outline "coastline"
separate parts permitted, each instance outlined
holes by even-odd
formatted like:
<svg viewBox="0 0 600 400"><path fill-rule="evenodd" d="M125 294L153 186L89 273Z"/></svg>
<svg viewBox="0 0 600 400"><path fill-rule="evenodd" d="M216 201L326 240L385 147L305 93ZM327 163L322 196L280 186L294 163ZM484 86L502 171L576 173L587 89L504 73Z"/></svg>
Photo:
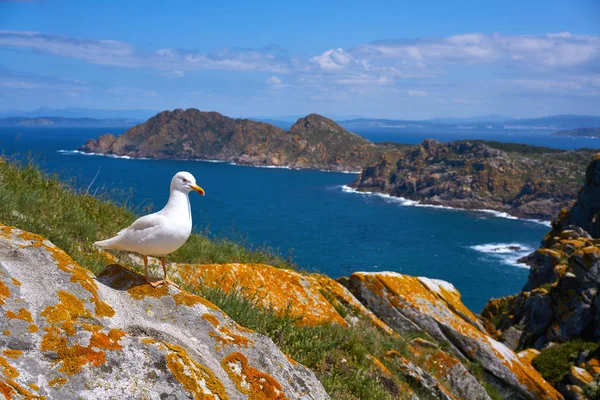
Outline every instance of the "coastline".
<svg viewBox="0 0 600 400"><path fill-rule="evenodd" d="M187 161L199 162L218 163L225 163L234 166L273 169L283 169L295 171L308 170L314 170L324 172L350 174L358 175L362 171L338 170L315 168L295 168L288 166L264 165L259 165L247 163L238 163L226 160L208 159L193 159L171 158L154 158L140 157L122 156L111 154L107 154L91 152L86 152L79 150L66 150L62 149L57 151L59 154L72 155L76 154L90 156L98 156L123 159L136 160L164 160Z"/></svg>
<svg viewBox="0 0 600 400"><path fill-rule="evenodd" d="M499 218L524 221L537 223L551 228L551 221L542 220L517 217L506 212L488 209L473 209L454 207L436 204L429 204L421 201L406 199L407 198L393 196L385 193L365 191L360 191L353 188L348 185L342 185L342 191L346 193L356 194L368 196L374 196L397 202L404 206L409 206L441 209L463 211L469 211L485 213L493 215Z"/></svg>

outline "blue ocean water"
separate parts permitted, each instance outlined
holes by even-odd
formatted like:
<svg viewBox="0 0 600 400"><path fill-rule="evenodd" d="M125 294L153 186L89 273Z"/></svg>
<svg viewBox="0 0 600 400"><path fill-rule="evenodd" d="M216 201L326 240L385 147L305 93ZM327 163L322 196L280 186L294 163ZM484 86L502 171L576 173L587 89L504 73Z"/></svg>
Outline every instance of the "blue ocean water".
<svg viewBox="0 0 600 400"><path fill-rule="evenodd" d="M257 247L264 244L278 249L283 256L290 254L303 269L321 272L335 278L357 271L383 271L388 270L446 280L452 283L461 291L465 304L478 313L489 298L518 292L526 281L529 270L514 263L516 259L537 247L548 227L539 223L498 217L490 213L423 207L384 196L355 194L343 188L355 178L352 174L246 167L221 163L163 160L133 160L58 152L75 149L87 140L106 132L106 128L33 128L0 128L0 147L5 155L35 155L45 170L57 173L77 186L87 188L97 174L91 191L101 188L117 201L129 201L133 206L151 203L158 210L167 201L170 178L176 171L185 170L193 173L208 195L202 197L191 195L195 231L204 231L208 228L211 235L246 240ZM600 142L589 139L554 138L535 132L536 134L502 137L511 141L565 148L594 147ZM450 140L462 137L448 132L402 133L382 132L360 133L376 141L393 139L410 143L420 142L425 137ZM111 128L112 133L125 132L125 128ZM508 245L522 246L518 252Z"/></svg>

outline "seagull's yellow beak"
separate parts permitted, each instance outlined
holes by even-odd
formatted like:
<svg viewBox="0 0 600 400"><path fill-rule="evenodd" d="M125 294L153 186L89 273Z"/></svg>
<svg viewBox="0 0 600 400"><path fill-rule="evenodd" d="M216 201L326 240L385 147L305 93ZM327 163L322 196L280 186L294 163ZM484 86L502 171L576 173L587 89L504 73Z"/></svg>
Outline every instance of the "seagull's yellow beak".
<svg viewBox="0 0 600 400"><path fill-rule="evenodd" d="M205 195L205 191L200 187L196 185L191 185L190 187L201 195L203 196Z"/></svg>

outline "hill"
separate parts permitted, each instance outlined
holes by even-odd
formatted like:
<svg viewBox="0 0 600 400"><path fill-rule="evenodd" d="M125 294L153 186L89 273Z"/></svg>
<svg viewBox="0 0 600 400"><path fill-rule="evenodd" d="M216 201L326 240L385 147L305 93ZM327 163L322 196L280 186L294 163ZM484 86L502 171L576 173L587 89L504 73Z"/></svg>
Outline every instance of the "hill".
<svg viewBox="0 0 600 400"><path fill-rule="evenodd" d="M110 134L101 136L96 140L92 139L79 149L83 152L135 157L182 159L203 159L227 161L248 165L263 166L274 166L294 168L311 168L337 171L350 170L357 170L375 160L382 153L388 151L388 145L376 145L365 139L348 131L330 119L314 114L300 119L287 131L267 123L243 119L233 119L214 112L203 112L196 109L179 110L163 111L142 124L137 125L118 137Z"/></svg>
<svg viewBox="0 0 600 400"><path fill-rule="evenodd" d="M422 144L405 148L386 154L376 163L364 169L350 186L360 191L379 192L431 204L468 209L488 209L506 212L519 217L549 220L558 214L561 208L572 205L575 200L577 191L583 181L584 165L594 154L592 150L566 151L541 147L507 143L476 141L459 141L444 143L433 140L425 140Z"/></svg>

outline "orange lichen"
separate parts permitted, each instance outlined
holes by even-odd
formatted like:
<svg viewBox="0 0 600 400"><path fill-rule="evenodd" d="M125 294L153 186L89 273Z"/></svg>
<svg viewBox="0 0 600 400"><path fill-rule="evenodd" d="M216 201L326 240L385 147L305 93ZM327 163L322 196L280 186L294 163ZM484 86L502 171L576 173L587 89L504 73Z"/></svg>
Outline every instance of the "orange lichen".
<svg viewBox="0 0 600 400"><path fill-rule="evenodd" d="M6 328L3 332L3 335L6 336L10 336L11 334L9 330L7 329Z"/></svg>
<svg viewBox="0 0 600 400"><path fill-rule="evenodd" d="M177 305L185 305L189 307L192 307L197 304L201 304L205 306L210 309L217 310L219 308L209 301L199 296L191 294L185 291L181 291L173 296L173 300L174 299Z"/></svg>
<svg viewBox="0 0 600 400"><path fill-rule="evenodd" d="M238 352L234 352L225 357L220 364L234 383L239 391L248 395L248 400L253 400L288 399L283 392L281 384L271 376L249 365L247 357L243 354Z"/></svg>
<svg viewBox="0 0 600 400"><path fill-rule="evenodd" d="M20 319L24 321L32 323L33 321L32 317L29 311L24 308L20 308L17 314L16 314L12 311L7 311L6 316L10 319Z"/></svg>
<svg viewBox="0 0 600 400"><path fill-rule="evenodd" d="M152 338L142 338L139 340L143 343L148 344L155 344L156 342L156 340Z"/></svg>
<svg viewBox="0 0 600 400"><path fill-rule="evenodd" d="M32 389L36 391L39 391L40 389L38 385L31 383L27 385Z"/></svg>
<svg viewBox="0 0 600 400"><path fill-rule="evenodd" d="M53 387L60 386L61 386L67 383L67 379L63 377L58 377L49 381L48 384Z"/></svg>
<svg viewBox="0 0 600 400"><path fill-rule="evenodd" d="M286 354L284 354L292 366L296 366L299 364L296 361Z"/></svg>
<svg viewBox="0 0 600 400"><path fill-rule="evenodd" d="M213 400L217 399L224 400L229 400L223 385L208 368L195 362L182 347L163 342L169 350L166 356L167 366L177 381L183 385L187 392L193 395L196 400Z"/></svg>
<svg viewBox="0 0 600 400"><path fill-rule="evenodd" d="M369 355L369 359L370 359L375 368L388 377L392 377L394 376L390 370L376 357Z"/></svg>
<svg viewBox="0 0 600 400"><path fill-rule="evenodd" d="M16 368L12 367L8 362L6 358L0 356L0 367L2 367L2 371L5 377L11 379L13 379L19 376L19 373Z"/></svg>
<svg viewBox="0 0 600 400"><path fill-rule="evenodd" d="M6 383L5 382L4 380L0 378L0 392L4 397L5 399L10 400L12 399L14 391L14 389Z"/></svg>
<svg viewBox="0 0 600 400"><path fill-rule="evenodd" d="M56 305L48 306L41 314L51 326L44 328L45 333L42 339L41 346L42 351L56 352L55 364L61 364L59 370L70 376L78 372L87 364L98 366L106 363L106 353L102 350L118 350L123 347L118 343L121 337L125 335L123 331L116 329L111 329L108 334L100 332L101 326L79 321L93 318L91 312L85 308L84 303L77 297L67 291L59 291L57 294L60 300ZM84 347L78 344L70 345L68 337L74 335L77 330L77 325L81 329L92 332L88 346Z"/></svg>
<svg viewBox="0 0 600 400"><path fill-rule="evenodd" d="M21 282L14 278L11 278L12 283L16 286L21 286Z"/></svg>
<svg viewBox="0 0 600 400"><path fill-rule="evenodd" d="M224 325L220 325L218 319L214 315L210 314L203 314L201 319L208 321L215 329L208 334L216 339L217 343L223 346L228 345L235 345L239 347L249 347L250 344L253 344L253 341L241 335L239 335L231 331L228 327Z"/></svg>
<svg viewBox="0 0 600 400"><path fill-rule="evenodd" d="M260 306L271 309L280 315L287 314L302 318L297 321L298 324L312 326L324 323L336 323L342 326L346 326L346 322L338 313L335 308L321 293L321 285L307 276L295 271L280 269L271 266L259 264L219 264L201 265L175 264L174 267L180 276L185 277L185 281L193 287L207 287L218 288L228 293L235 291L246 297L257 300Z"/></svg>
<svg viewBox="0 0 600 400"><path fill-rule="evenodd" d="M21 356L23 352L19 350L15 350L9 349L8 350L4 350L3 353L6 356L10 358L17 359Z"/></svg>
<svg viewBox="0 0 600 400"><path fill-rule="evenodd" d="M5 301L10 295L10 290L0 279L0 306L1 306L5 305Z"/></svg>
<svg viewBox="0 0 600 400"><path fill-rule="evenodd" d="M148 297L154 298L158 298L163 297L169 295L168 285L162 285L156 288L151 285L146 283L134 286L128 289L127 288L127 293L134 299L138 300L142 300Z"/></svg>

